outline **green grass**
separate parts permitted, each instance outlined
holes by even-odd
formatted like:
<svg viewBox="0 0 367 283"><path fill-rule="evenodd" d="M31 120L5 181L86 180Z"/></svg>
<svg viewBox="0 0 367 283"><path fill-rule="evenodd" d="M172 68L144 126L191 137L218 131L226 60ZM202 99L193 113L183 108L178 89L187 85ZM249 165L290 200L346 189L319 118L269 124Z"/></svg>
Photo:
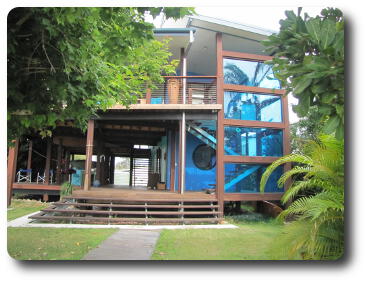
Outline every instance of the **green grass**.
<svg viewBox="0 0 367 283"><path fill-rule="evenodd" d="M7 220L10 221L22 216L38 211L50 205L50 204L40 202L40 201L33 200L19 199L13 199L11 203L11 205L7 212Z"/></svg>
<svg viewBox="0 0 367 283"><path fill-rule="evenodd" d="M283 259L273 246L274 242L281 233L283 225L279 224L272 220L256 221L248 221L244 220L239 217L235 218L228 218L229 222L236 224L240 228L234 229L205 229L171 230L163 230L159 239L152 257L155 260L268 260Z"/></svg>
<svg viewBox="0 0 367 283"><path fill-rule="evenodd" d="M8 252L11 257L18 260L78 260L83 258L86 253L97 246L108 237L114 233L118 229L90 229L46 228L8 228Z"/></svg>
<svg viewBox="0 0 367 283"><path fill-rule="evenodd" d="M7 232L8 234L8 252L11 257L18 260L77 260L83 258L86 253L97 246L108 237L114 233L118 229L84 229L40 228L13 228L9 227ZM36 211L48 206L49 204L31 200L14 199L8 212L7 219L9 221Z"/></svg>

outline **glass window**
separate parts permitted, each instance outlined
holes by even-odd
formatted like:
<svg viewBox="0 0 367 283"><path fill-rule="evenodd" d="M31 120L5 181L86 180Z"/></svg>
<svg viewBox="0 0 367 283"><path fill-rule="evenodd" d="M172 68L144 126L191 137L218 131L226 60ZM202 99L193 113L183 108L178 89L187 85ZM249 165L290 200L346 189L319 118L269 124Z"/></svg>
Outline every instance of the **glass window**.
<svg viewBox="0 0 367 283"><path fill-rule="evenodd" d="M227 155L254 156L273 156L277 157L283 155L283 133L281 129L259 128L236 127L234 126L226 126L224 136L224 147L226 156Z"/></svg>
<svg viewBox="0 0 367 283"><path fill-rule="evenodd" d="M257 121L270 122L282 122L282 110L281 97L272 95L262 94L247 93L233 92L226 91L224 94L224 115L226 119L253 120Z"/></svg>
<svg viewBox="0 0 367 283"><path fill-rule="evenodd" d="M259 193L260 184L261 176L265 172L267 165L259 164L228 163L225 163L225 185L224 187L225 193ZM277 182L280 177L283 173L283 168L284 167L280 166L271 174L265 187L265 192L271 193L275 193L284 192L284 188L278 188Z"/></svg>
<svg viewBox="0 0 367 283"><path fill-rule="evenodd" d="M274 76L273 70L271 65L266 64L262 62L249 61L225 58L223 63L224 69L224 83L229 84L244 85L249 86L266 88L275 89L280 89L281 87L280 82Z"/></svg>

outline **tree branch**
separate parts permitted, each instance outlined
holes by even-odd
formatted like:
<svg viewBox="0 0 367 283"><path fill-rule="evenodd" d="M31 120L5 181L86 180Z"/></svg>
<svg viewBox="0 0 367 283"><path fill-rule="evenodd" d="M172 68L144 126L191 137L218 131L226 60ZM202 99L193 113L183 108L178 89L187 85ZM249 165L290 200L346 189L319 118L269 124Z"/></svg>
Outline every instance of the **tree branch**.
<svg viewBox="0 0 367 283"><path fill-rule="evenodd" d="M48 56L48 54L47 54L44 42L44 31L42 31L42 47L46 56L47 59L49 63L51 68L50 67L51 72L57 73L56 72L56 71Z"/></svg>

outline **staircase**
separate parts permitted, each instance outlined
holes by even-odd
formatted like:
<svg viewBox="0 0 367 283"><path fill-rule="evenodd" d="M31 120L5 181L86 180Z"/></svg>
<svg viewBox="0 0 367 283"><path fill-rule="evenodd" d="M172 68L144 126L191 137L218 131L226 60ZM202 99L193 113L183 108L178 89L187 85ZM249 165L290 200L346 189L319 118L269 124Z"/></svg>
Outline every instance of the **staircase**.
<svg viewBox="0 0 367 283"><path fill-rule="evenodd" d="M30 217L31 219L44 222L63 223L113 224L143 224L147 225L162 224L197 224L220 223L223 219L220 214L217 202L203 198L204 199L183 199L178 196L176 199L126 199L86 197L64 197L63 201L54 203L51 207L44 209L39 213Z"/></svg>

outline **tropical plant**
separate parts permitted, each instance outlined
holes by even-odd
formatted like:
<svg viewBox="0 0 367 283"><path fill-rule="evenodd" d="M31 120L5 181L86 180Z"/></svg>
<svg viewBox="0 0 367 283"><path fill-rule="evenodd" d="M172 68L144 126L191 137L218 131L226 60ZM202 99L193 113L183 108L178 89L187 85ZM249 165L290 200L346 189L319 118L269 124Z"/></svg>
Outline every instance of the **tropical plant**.
<svg viewBox="0 0 367 283"><path fill-rule="evenodd" d="M68 196L72 194L74 188L72 184L69 182L65 182L61 185L60 192L60 196L61 198L65 196Z"/></svg>
<svg viewBox="0 0 367 283"><path fill-rule="evenodd" d="M343 13L338 9L329 8L321 10L321 16L310 17L306 12L302 18L300 7L297 15L292 11L285 11L286 19L280 21L280 32L272 35L262 43L267 47L267 51L275 57L268 63L273 65L275 75L285 87L287 93L292 93L299 101L293 108L299 117L306 117L310 106L317 106L321 115L320 120L326 120L322 131L326 134L335 134L338 139L343 139L344 135L344 22Z"/></svg>
<svg viewBox="0 0 367 283"><path fill-rule="evenodd" d="M282 243L290 258L294 258L299 253L303 259L338 259L343 255L344 247L344 143L329 135L320 135L317 141L309 141L306 147L305 154L290 154L279 159L270 165L264 173L260 183L260 191L264 193L265 185L270 175L277 167L289 162L294 162L295 166L290 170L284 173L278 181L278 186L283 186L292 176L301 179L293 182L282 198L283 204L293 202L279 215L279 219L288 222L285 226L285 232Z"/></svg>
<svg viewBox="0 0 367 283"><path fill-rule="evenodd" d="M322 119L322 114L318 110L318 106L311 106L306 116L301 118L296 122L290 125L291 143L291 149L292 153L304 153L304 144L306 144L308 140L316 140L318 136L322 133L322 130L325 124L325 119Z"/></svg>

